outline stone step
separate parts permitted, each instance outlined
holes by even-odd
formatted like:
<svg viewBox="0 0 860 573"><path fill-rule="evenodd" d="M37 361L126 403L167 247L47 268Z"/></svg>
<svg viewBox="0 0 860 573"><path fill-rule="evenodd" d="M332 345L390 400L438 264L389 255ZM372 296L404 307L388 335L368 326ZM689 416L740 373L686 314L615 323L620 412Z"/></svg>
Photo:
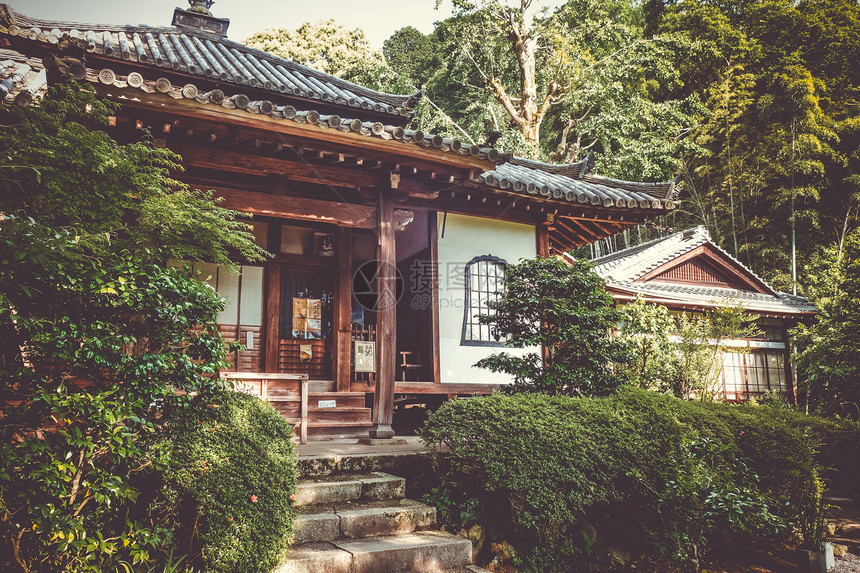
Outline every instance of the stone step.
<svg viewBox="0 0 860 573"><path fill-rule="evenodd" d="M405 497L405 479L382 472L373 472L362 474L346 474L325 477L326 481L311 479L303 479L298 482L294 506L303 506L315 504L326 504L356 500L368 500L399 499Z"/></svg>
<svg viewBox="0 0 860 573"><path fill-rule="evenodd" d="M300 477L307 478L320 477L347 472L402 471L407 475L430 471L431 458L423 453L421 446L412 443L401 446L379 447L379 452L353 452L355 446L350 448L317 441L305 447L298 447L298 468ZM327 452L316 452L313 448L325 447ZM309 449L314 453L303 453Z"/></svg>
<svg viewBox="0 0 860 573"><path fill-rule="evenodd" d="M401 534L432 528L436 523L436 508L412 500L402 499L398 502L390 500L306 506L306 512L296 518L294 530L294 544L300 544L312 542L333 541L338 539L372 537Z"/></svg>
<svg viewBox="0 0 860 573"><path fill-rule="evenodd" d="M421 532L389 537L337 541L329 543L313 543L296 547L284 563L272 573L430 573L463 570L471 563L471 541L452 535L439 532Z"/></svg>

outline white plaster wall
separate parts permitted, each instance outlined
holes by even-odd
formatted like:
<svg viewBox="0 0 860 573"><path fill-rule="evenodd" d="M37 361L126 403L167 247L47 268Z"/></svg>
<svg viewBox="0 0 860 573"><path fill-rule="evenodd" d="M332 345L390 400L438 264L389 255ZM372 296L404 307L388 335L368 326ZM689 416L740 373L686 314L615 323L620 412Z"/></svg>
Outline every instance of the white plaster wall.
<svg viewBox="0 0 860 573"><path fill-rule="evenodd" d="M492 372L473 366L479 359L501 351L522 355L536 349L518 349L499 347L461 346L465 296L464 273L465 266L474 256L493 255L513 264L524 258L533 258L536 254L536 231L534 226L485 218L453 214L447 214L444 238L441 237L443 225L443 213L438 213L439 313L441 383L456 383L497 384L512 383L512 378L505 374Z"/></svg>

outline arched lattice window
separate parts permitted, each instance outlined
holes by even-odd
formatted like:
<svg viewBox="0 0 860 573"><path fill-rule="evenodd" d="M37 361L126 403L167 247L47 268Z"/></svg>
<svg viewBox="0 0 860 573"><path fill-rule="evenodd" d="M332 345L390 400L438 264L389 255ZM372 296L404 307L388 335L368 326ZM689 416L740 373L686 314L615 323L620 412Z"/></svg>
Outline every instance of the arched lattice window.
<svg viewBox="0 0 860 573"><path fill-rule="evenodd" d="M481 324L478 319L478 315L491 313L487 302L498 300L503 292L503 280L507 266L507 262L500 258L489 255L482 255L474 258L467 263L465 269L465 306L463 332L461 344L479 346L503 346L504 342L497 339L492 332L493 326L489 324Z"/></svg>

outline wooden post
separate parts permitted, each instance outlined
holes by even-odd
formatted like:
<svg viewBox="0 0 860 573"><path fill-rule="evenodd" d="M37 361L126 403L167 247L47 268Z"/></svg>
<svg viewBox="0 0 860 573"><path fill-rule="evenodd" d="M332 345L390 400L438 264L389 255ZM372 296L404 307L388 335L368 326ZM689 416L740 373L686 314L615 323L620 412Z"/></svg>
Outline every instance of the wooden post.
<svg viewBox="0 0 860 573"><path fill-rule="evenodd" d="M378 214L377 283L377 342L378 372L372 417L374 427L370 432L372 438L386 439L394 436L392 425L393 418L396 360L396 261L393 216L394 207L393 194L390 189L381 189L380 193ZM396 181L392 176L392 186L396 186Z"/></svg>
<svg viewBox="0 0 860 573"><path fill-rule="evenodd" d="M307 444L308 426L309 421L308 408L309 380L307 375L301 375L300 384L300 444Z"/></svg>
<svg viewBox="0 0 860 573"><path fill-rule="evenodd" d="M440 271L438 261L438 214L434 211L428 212L429 222L429 239L432 277L431 296L432 322L431 320L432 331L431 335L432 353L432 374L433 382L437 384L441 384L440 343L439 304L439 277Z"/></svg>
<svg viewBox="0 0 860 573"><path fill-rule="evenodd" d="M537 255L544 258L550 256L550 252L549 229L550 223L543 223L537 226Z"/></svg>
<svg viewBox="0 0 860 573"><path fill-rule="evenodd" d="M281 269L278 263L268 263L266 267L266 301L264 323L264 372L278 373L279 363L280 322L281 302ZM280 253L281 231L281 225L277 223L269 223L268 228L267 246L269 251L275 253Z"/></svg>
<svg viewBox="0 0 860 573"><path fill-rule="evenodd" d="M334 330L335 338L334 372L337 392L350 392L351 378L350 358L351 354L351 327L352 259L351 255L352 237L352 229L339 226L338 233L337 249L338 263L338 275Z"/></svg>

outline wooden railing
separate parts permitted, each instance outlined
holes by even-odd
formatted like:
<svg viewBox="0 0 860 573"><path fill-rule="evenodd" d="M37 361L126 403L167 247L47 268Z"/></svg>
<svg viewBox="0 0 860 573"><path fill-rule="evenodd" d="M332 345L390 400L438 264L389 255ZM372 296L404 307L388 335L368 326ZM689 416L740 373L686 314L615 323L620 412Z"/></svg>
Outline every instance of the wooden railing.
<svg viewBox="0 0 860 573"><path fill-rule="evenodd" d="M286 419L298 427L299 433L299 440L301 444L307 444L309 382L307 374L264 373L246 372L222 372L220 377L235 380L241 380L241 390L247 392L271 403L276 407ZM289 382L297 382L298 389L290 388Z"/></svg>

